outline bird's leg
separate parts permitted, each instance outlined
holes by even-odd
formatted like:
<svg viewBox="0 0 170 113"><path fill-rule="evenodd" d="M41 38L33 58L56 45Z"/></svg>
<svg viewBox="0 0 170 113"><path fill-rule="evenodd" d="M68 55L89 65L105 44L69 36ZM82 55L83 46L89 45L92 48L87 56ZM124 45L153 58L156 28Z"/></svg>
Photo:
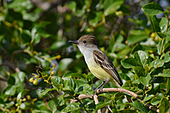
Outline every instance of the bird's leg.
<svg viewBox="0 0 170 113"><path fill-rule="evenodd" d="M105 84L105 81L103 81L95 90L95 94L96 94L98 89L104 84Z"/></svg>
<svg viewBox="0 0 170 113"><path fill-rule="evenodd" d="M107 79L103 84L103 85L100 89L100 90L103 94L103 89L106 84L110 79Z"/></svg>

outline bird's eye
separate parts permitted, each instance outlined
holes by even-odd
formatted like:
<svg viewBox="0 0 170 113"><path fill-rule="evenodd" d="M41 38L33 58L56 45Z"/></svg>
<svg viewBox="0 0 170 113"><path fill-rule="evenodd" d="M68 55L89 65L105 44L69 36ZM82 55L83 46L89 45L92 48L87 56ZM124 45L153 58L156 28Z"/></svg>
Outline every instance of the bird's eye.
<svg viewBox="0 0 170 113"><path fill-rule="evenodd" d="M84 40L83 43L86 43L88 41Z"/></svg>

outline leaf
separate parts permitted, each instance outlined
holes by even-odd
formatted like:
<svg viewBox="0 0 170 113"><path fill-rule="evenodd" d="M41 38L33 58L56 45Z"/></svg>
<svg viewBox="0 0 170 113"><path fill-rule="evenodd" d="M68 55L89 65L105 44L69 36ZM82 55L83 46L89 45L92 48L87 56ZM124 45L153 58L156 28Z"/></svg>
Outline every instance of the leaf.
<svg viewBox="0 0 170 113"><path fill-rule="evenodd" d="M144 105L140 102L136 101L132 102L134 103L129 103L132 105L141 112L143 112L147 113L148 112Z"/></svg>
<svg viewBox="0 0 170 113"><path fill-rule="evenodd" d="M70 91L70 93L74 94L74 92L76 85L73 78L66 77L62 79L64 80L63 85L64 83L63 90L66 91Z"/></svg>
<svg viewBox="0 0 170 113"><path fill-rule="evenodd" d="M56 86L58 89L61 85L62 83L63 85L63 81L60 77L56 76L52 76L52 78L51 79L54 84L53 88L54 87ZM47 91L48 91L48 90L47 89Z"/></svg>
<svg viewBox="0 0 170 113"><path fill-rule="evenodd" d="M150 17L151 18L151 22L155 32L160 32L160 29L159 24L161 19L158 19L155 15Z"/></svg>
<svg viewBox="0 0 170 113"><path fill-rule="evenodd" d="M166 37L166 33L158 32L157 33L160 38L162 38Z"/></svg>
<svg viewBox="0 0 170 113"><path fill-rule="evenodd" d="M42 91L41 95L44 96L50 91L53 91L57 89L55 88L46 88L46 89Z"/></svg>
<svg viewBox="0 0 170 113"><path fill-rule="evenodd" d="M8 85L15 85L15 78L13 76L9 76L7 81Z"/></svg>
<svg viewBox="0 0 170 113"><path fill-rule="evenodd" d="M96 111L108 105L111 105L110 101L108 102L99 102L96 106Z"/></svg>
<svg viewBox="0 0 170 113"><path fill-rule="evenodd" d="M134 58L136 61L141 63L143 67L146 65L146 62L148 58L148 56L144 51L140 51L140 50L134 53Z"/></svg>
<svg viewBox="0 0 170 113"><path fill-rule="evenodd" d="M48 103L48 105L51 111L54 112L57 108L55 103L54 100L49 100Z"/></svg>
<svg viewBox="0 0 170 113"><path fill-rule="evenodd" d="M61 40L62 41L56 41L53 43L52 44L50 47L50 50L55 50L63 48L67 46L69 44L65 41Z"/></svg>
<svg viewBox="0 0 170 113"><path fill-rule="evenodd" d="M166 94L169 94L170 92L170 78L167 78L167 82L166 85L167 87Z"/></svg>
<svg viewBox="0 0 170 113"><path fill-rule="evenodd" d="M124 2L124 0L114 0L113 2L110 0L109 1L107 0L104 2L104 15L107 16L116 12Z"/></svg>
<svg viewBox="0 0 170 113"><path fill-rule="evenodd" d="M157 52L159 55L163 52L164 48L164 46L162 46L162 42L162 40L160 40L158 44L157 51ZM161 46L162 47L162 51L161 48Z"/></svg>
<svg viewBox="0 0 170 113"><path fill-rule="evenodd" d="M147 33L146 35L145 31L141 30L133 30L129 32L131 33L130 34L127 39L128 43L128 45L132 45L138 42L148 38Z"/></svg>
<svg viewBox="0 0 170 113"><path fill-rule="evenodd" d="M160 113L166 113L168 110L170 106L169 101L170 100L165 97L164 96L161 100L159 109Z"/></svg>
<svg viewBox="0 0 170 113"><path fill-rule="evenodd" d="M99 12L94 13L96 14L91 14L89 18L91 19L89 21L90 25L95 26L102 20L102 18L103 12L101 11Z"/></svg>
<svg viewBox="0 0 170 113"><path fill-rule="evenodd" d="M133 58L127 58L122 60L121 59L121 63L124 68L131 68L135 66L140 66L140 64Z"/></svg>
<svg viewBox="0 0 170 113"><path fill-rule="evenodd" d="M72 74L74 73L70 71L66 73L62 76L65 78L66 77L70 77L71 79L71 74Z"/></svg>
<svg viewBox="0 0 170 113"><path fill-rule="evenodd" d="M141 66L136 66L134 67L133 68L133 69L137 75L138 77L143 76L145 76L145 69Z"/></svg>
<svg viewBox="0 0 170 113"><path fill-rule="evenodd" d="M5 90L5 95L10 95L11 96L15 94L16 90L17 87L14 85L11 86L10 84Z"/></svg>
<svg viewBox="0 0 170 113"><path fill-rule="evenodd" d="M21 36L21 38L22 42L27 43L29 43L31 40L31 32L28 30L23 30Z"/></svg>
<svg viewBox="0 0 170 113"><path fill-rule="evenodd" d="M6 107L5 105L6 108L10 108L16 103L14 101L10 101L9 103L5 103Z"/></svg>
<svg viewBox="0 0 170 113"><path fill-rule="evenodd" d="M77 5L75 1L70 1L68 5L67 3L67 7L72 10L73 13L75 13L76 9L76 5Z"/></svg>
<svg viewBox="0 0 170 113"><path fill-rule="evenodd" d="M149 86L149 82L151 79L151 77L149 73L148 73L146 77L140 76L140 80L142 84L148 87Z"/></svg>
<svg viewBox="0 0 170 113"><path fill-rule="evenodd" d="M152 50L152 48L145 45L138 44L132 49L131 54L133 54L137 51L142 50L143 51L147 51Z"/></svg>
<svg viewBox="0 0 170 113"><path fill-rule="evenodd" d="M150 67L159 68L157 67L162 67L164 65L164 61L163 61L159 59L155 59L157 60L152 61L150 65L152 66Z"/></svg>
<svg viewBox="0 0 170 113"><path fill-rule="evenodd" d="M90 94L88 95L93 94L94 94L94 90L92 88L89 84L85 84L81 85L77 88L75 92L79 94Z"/></svg>
<svg viewBox="0 0 170 113"><path fill-rule="evenodd" d="M160 74L158 75L154 75L154 77L170 77L170 75L168 74Z"/></svg>
<svg viewBox="0 0 170 113"><path fill-rule="evenodd" d="M143 102L145 102L153 98L155 95L151 94L152 95L148 95L144 97Z"/></svg>
<svg viewBox="0 0 170 113"><path fill-rule="evenodd" d="M165 33L165 30L166 32L168 22L166 18L164 17L162 17L159 23L159 25L161 33Z"/></svg>
<svg viewBox="0 0 170 113"><path fill-rule="evenodd" d="M80 103L69 103L63 110L62 108L62 112L69 112L73 111L78 110L80 109L79 104Z"/></svg>
<svg viewBox="0 0 170 113"><path fill-rule="evenodd" d="M118 113L138 113L134 110L126 109L122 110L117 110Z"/></svg>
<svg viewBox="0 0 170 113"><path fill-rule="evenodd" d="M122 73L119 74L120 78L121 78L127 81L127 80L131 80L130 79L126 74Z"/></svg>
<svg viewBox="0 0 170 113"><path fill-rule="evenodd" d="M148 3L148 4L142 7L142 9L146 14L151 15L156 15L164 12L163 8L156 2L151 2L153 3Z"/></svg>
<svg viewBox="0 0 170 113"><path fill-rule="evenodd" d="M151 100L151 104L154 105L158 105L160 102L160 100L154 98Z"/></svg>
<svg viewBox="0 0 170 113"><path fill-rule="evenodd" d="M26 90L22 90L17 96L17 100L21 99L29 90L30 89L24 89Z"/></svg>
<svg viewBox="0 0 170 113"><path fill-rule="evenodd" d="M63 71L67 69L67 68L73 61L73 59L71 58L63 58L59 63L59 70Z"/></svg>

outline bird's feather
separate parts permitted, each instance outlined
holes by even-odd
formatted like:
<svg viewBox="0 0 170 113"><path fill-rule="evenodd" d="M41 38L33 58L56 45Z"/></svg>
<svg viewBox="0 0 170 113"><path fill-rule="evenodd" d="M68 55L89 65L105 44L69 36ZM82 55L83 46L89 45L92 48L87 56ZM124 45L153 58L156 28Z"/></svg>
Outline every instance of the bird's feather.
<svg viewBox="0 0 170 113"><path fill-rule="evenodd" d="M121 86L123 85L123 84L120 78L118 73L110 59L102 52L100 51L94 50L93 52L94 60L99 66L100 64L100 67L104 69L110 76L111 74L111 78L112 76L116 82Z"/></svg>

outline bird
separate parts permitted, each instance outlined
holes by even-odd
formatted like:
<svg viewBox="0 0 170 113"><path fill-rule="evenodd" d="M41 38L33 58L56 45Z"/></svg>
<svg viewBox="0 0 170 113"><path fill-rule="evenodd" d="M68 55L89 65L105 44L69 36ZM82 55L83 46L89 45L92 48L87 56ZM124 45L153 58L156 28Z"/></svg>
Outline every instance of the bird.
<svg viewBox="0 0 170 113"><path fill-rule="evenodd" d="M101 92L102 90L106 84L106 83L111 82L117 87L119 88L122 87L123 83L118 73L111 60L98 48L95 38L95 36L91 35L84 35L79 38L79 39L74 41L70 40L69 39L69 43L76 44L78 47L80 51L83 55L86 63L90 71L94 76L103 81L95 90L95 92L100 88Z"/></svg>
<svg viewBox="0 0 170 113"><path fill-rule="evenodd" d="M71 41L71 39L69 42L77 45L80 51L83 55L86 63L88 67L92 74L98 78L99 79L103 81L102 86L105 82L105 84L110 81L115 85L115 86L120 87L123 85L122 80L121 80L117 71L112 62L98 47L95 39L93 35L84 35L80 37L79 40L75 41Z"/></svg>

